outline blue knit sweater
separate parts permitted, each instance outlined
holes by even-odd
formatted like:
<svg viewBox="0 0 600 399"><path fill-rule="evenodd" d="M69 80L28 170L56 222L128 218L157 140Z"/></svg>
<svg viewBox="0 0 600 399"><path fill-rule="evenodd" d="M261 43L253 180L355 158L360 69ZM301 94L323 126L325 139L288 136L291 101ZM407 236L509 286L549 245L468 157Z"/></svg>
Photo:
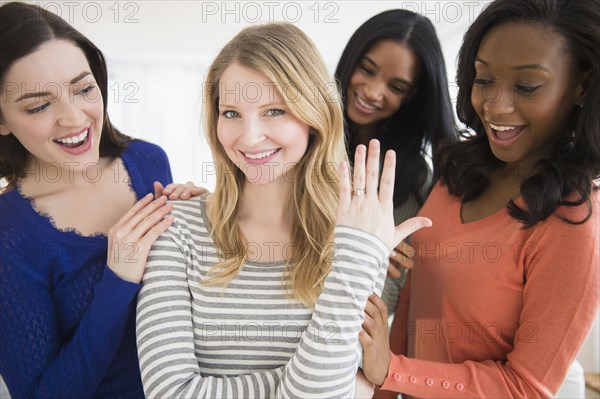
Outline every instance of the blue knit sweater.
<svg viewBox="0 0 600 399"><path fill-rule="evenodd" d="M107 236L81 236L76 233L57 230L49 219L37 213L29 201L15 189L0 195L0 372L6 383L13 399L35 397L68 399L97 397L124 398L143 398L135 341L135 298L141 285L123 281L106 266L107 250ZM172 182L168 160L163 150L155 145L137 140L131 142L121 157L129 173L130 183L138 199L153 191L153 181L158 180L164 185Z"/></svg>

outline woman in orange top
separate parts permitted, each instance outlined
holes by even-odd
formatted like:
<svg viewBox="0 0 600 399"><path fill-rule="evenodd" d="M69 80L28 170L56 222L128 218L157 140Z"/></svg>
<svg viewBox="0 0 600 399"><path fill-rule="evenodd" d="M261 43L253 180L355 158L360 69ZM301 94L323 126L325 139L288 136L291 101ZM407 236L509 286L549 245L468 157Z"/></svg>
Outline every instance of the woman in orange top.
<svg viewBox="0 0 600 399"><path fill-rule="evenodd" d="M459 55L458 78L458 113L461 120L476 133L470 140L446 146L440 159L441 178L419 214L433 220L433 228L414 233L415 266L403 291L390 336L391 355L387 346L386 311L379 298L370 299L361 339L364 349L363 368L368 379L383 389L418 397L553 397L589 331L599 304L599 190L594 182L600 175L600 116L597 111L600 101L600 0L573 2L557 0L497 0L484 10L468 30Z"/></svg>

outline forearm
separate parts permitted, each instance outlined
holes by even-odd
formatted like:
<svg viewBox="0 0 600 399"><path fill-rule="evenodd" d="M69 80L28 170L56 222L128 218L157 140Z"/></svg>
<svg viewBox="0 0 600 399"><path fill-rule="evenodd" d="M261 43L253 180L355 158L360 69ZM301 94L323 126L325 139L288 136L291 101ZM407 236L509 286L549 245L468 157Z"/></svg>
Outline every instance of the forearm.
<svg viewBox="0 0 600 399"><path fill-rule="evenodd" d="M49 293L12 293L30 298L22 301L21 308L11 312L2 312L1 318L2 326L2 366L0 370L14 397L91 397L104 377L118 349L128 316L133 309L133 302L139 286L121 280L105 268L105 274L94 290L94 299L88 306L71 339L65 342L60 339L52 300ZM13 281L13 288L2 287L6 294L23 284ZM3 294L2 307L6 304L6 298Z"/></svg>
<svg viewBox="0 0 600 399"><path fill-rule="evenodd" d="M332 263L332 269L325 281L324 288L317 302L310 325L301 338L298 349L286 367L278 396L298 398L315 397L350 397L354 395L356 373L360 357L360 350L358 336L364 317L363 311L369 296L377 288L381 289L387 263L387 248L380 240L366 233L348 227L338 226L335 233L335 251Z"/></svg>

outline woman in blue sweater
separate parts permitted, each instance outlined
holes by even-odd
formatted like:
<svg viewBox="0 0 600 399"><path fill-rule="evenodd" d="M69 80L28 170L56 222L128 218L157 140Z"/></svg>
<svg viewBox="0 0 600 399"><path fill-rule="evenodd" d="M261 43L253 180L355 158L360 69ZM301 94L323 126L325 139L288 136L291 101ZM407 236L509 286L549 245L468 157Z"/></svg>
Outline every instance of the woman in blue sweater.
<svg viewBox="0 0 600 399"><path fill-rule="evenodd" d="M106 113L107 95L107 71L103 55L91 42L62 19L38 7L19 3L7 3L0 8L0 177L6 184L0 195L0 372L13 398L38 397L82 398L95 397L143 397L135 344L135 302L150 245L171 224L170 207L165 196L153 200L152 192L167 194L172 178L166 154L158 146L124 136L111 124ZM187 196L195 191L187 188Z"/></svg>

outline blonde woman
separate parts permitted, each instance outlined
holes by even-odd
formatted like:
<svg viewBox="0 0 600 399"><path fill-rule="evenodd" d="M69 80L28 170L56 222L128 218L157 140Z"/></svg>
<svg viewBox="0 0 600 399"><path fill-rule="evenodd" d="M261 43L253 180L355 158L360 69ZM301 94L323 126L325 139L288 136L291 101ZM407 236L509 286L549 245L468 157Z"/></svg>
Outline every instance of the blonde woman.
<svg viewBox="0 0 600 399"><path fill-rule="evenodd" d="M395 229L393 223L394 152L387 153L378 194L379 142L370 143L368 158L365 145L357 149L351 190L343 132L343 118L337 91L313 43L298 29L288 24L270 24L245 29L224 47L209 69L206 83L205 104L206 133L219 171L215 193L193 200L174 204L172 227L158 239L150 254L137 309L138 352L145 394L149 397L349 397L354 396L359 355L358 335L363 321L363 310L372 291L381 291L390 250L411 232L430 223L428 219L415 219Z"/></svg>

